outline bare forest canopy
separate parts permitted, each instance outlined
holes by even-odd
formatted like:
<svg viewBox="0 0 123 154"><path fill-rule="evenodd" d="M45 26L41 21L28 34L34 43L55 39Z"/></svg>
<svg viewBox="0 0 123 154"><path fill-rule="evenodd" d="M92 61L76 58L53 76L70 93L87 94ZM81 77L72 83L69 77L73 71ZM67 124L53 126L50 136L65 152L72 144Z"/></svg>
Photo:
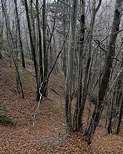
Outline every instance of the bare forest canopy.
<svg viewBox="0 0 123 154"><path fill-rule="evenodd" d="M65 106L64 104L65 127L67 134L73 134L80 131L87 139L88 144L91 144L96 131L101 121L103 121L103 126L107 134L114 133L119 134L121 130L121 126L123 125L123 16L122 18L123 10L123 0L0 0L0 60L9 61L11 67L15 70L16 76L17 92L24 98L26 97L26 93L24 89L24 84L21 75L21 69L29 70L28 59L33 63L33 68L31 70L35 78L35 93L38 104L35 110L35 114L33 116L33 126L36 126L36 121L37 113L43 100L50 98L50 93L48 93L50 76L56 72L63 75L65 79L64 83L65 85ZM105 123L103 119L103 114L105 117ZM114 129L114 121L116 126Z"/></svg>

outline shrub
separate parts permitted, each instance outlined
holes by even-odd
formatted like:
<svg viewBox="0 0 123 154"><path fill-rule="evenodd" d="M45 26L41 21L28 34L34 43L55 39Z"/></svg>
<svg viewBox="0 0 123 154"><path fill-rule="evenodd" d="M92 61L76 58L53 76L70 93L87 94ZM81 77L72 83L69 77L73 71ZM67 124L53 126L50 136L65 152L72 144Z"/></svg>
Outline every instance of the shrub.
<svg viewBox="0 0 123 154"><path fill-rule="evenodd" d="M5 104L1 103L0 106L0 122L4 124L9 124L14 126L17 125L17 121L13 120L12 117L12 116L6 114L9 110L6 106Z"/></svg>

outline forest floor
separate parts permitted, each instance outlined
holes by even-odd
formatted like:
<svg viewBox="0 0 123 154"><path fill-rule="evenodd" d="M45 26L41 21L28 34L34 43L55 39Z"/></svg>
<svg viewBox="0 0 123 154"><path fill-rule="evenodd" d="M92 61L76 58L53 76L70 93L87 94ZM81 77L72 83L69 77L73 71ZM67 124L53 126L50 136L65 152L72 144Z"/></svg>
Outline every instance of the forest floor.
<svg viewBox="0 0 123 154"><path fill-rule="evenodd" d="M0 61L0 103L5 103L9 109L9 114L12 115L15 120L19 121L20 124L16 126L4 125L0 122L0 154L48 154L52 153L61 154L65 153L78 154L119 154L123 154L123 129L119 135L112 134L108 136L105 131L104 127L101 123L97 130L91 145L87 145L86 139L84 138L82 134L74 134L71 136L67 136L65 131L64 114L64 107L65 99L64 101L65 93L65 84L64 86L65 81L62 73L53 73L50 79L48 93L48 99L44 99L40 105L39 111L36 115L35 126L32 125L34 120L33 115L34 117L36 107L38 103L35 100L36 93L35 92L36 87L35 86L35 78L32 69L32 65L30 61L27 62L27 69L20 69L21 79L22 79L25 96L23 100L16 90L16 81L14 67L11 68L8 63L3 62L5 61Z"/></svg>

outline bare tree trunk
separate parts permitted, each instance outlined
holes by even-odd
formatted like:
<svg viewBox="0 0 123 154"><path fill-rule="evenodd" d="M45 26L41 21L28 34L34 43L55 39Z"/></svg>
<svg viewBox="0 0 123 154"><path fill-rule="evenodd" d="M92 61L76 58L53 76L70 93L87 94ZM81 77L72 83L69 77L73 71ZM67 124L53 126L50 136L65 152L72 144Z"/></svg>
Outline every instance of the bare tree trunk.
<svg viewBox="0 0 123 154"><path fill-rule="evenodd" d="M25 5L26 15L28 27L29 32L30 42L31 50L34 63L35 73L36 77L37 91L37 96L39 91L39 86L38 73L38 69L36 57L35 45L34 44L32 32L31 28L31 24L29 16L29 12L27 0L23 1L26 3L24 3Z"/></svg>
<svg viewBox="0 0 123 154"><path fill-rule="evenodd" d="M120 130L120 125L122 120L123 110L123 81L122 83L122 88L120 94L120 98L119 102L120 100L119 104L120 103L119 113L118 126L117 124L116 134L119 134ZM123 77L123 76L122 75L122 77Z"/></svg>
<svg viewBox="0 0 123 154"><path fill-rule="evenodd" d="M103 75L101 85L99 91L99 100L95 107L93 114L90 120L90 122L86 130L85 134L88 138L88 141L90 145L93 136L95 132L97 126L98 126L101 116L104 106L104 100L106 93L109 81L109 79L111 71L113 60L115 53L115 45L118 32L121 18L122 10L122 5L123 7L122 0L116 0L116 2L114 16L112 27L112 31L111 32L109 44L108 48L108 52L105 62L106 63L105 66L104 74Z"/></svg>
<svg viewBox="0 0 123 154"><path fill-rule="evenodd" d="M108 116L106 122L107 128L107 132L108 134L112 133L112 123L113 115L114 103L115 95L115 91L113 94L113 97L109 105L109 107L107 113Z"/></svg>
<svg viewBox="0 0 123 154"><path fill-rule="evenodd" d="M22 42L21 33L20 25L20 21L18 13L17 2L17 0L14 0L15 8L16 16L17 24L16 24L18 31L18 35L20 48L21 52L22 65L25 69L25 63L24 54Z"/></svg>
<svg viewBox="0 0 123 154"><path fill-rule="evenodd" d="M38 33L38 38L39 44L38 42L39 46L39 77L38 75L39 80L38 87L39 85L38 90L40 87L40 85L43 80L43 66L42 57L43 59L42 51L43 53L42 48L42 39L40 25L40 20L39 13L40 15L39 10L39 2L40 1L36 0L36 10L37 14L35 15L37 15L37 19ZM37 92L37 98L38 102L40 98L40 95L38 91Z"/></svg>
<svg viewBox="0 0 123 154"><path fill-rule="evenodd" d="M7 13L6 2L3 0L1 0L3 14L5 18L5 21L7 33L7 39L10 49L12 59L15 66L17 83L17 88L19 85L20 90L19 94L20 92L22 96L24 99L24 94L21 80L20 76L20 72L19 71L17 62L14 57L13 52L13 50L17 49L16 48L16 44L14 44L14 41L11 29L10 28L10 21L9 17Z"/></svg>
<svg viewBox="0 0 123 154"><path fill-rule="evenodd" d="M33 38L32 37L33 41L35 50L36 50L36 38L35 25L34 11L33 2L34 4L34 0L29 0L29 8L28 6L30 13L29 11L30 15L31 29L31 31Z"/></svg>
<svg viewBox="0 0 123 154"><path fill-rule="evenodd" d="M94 0L93 3L93 10L92 17L90 25L89 39L88 42L89 46L88 55L87 62L86 66L84 79L83 92L82 97L81 95L82 99L81 112L80 111L81 122L82 120L83 113L84 111L85 103L88 91L89 76L90 72L89 72L90 70L91 62L92 46L93 32L95 21L96 15L101 5L102 0L99 0L99 2L97 8L95 7L96 3L96 1ZM82 122L81 123L82 125Z"/></svg>
<svg viewBox="0 0 123 154"><path fill-rule="evenodd" d="M65 11L63 15L63 22L62 20L63 24L63 32L64 40L66 38L67 26L67 20L68 18L66 14L65 13L69 14L68 13L69 11L69 7L65 5L69 4L68 3L68 0L65 0L64 7ZM64 46L63 59L63 69L64 75L66 78L66 71L67 57L67 51L68 49L66 45ZM67 18L67 19L66 20L66 18Z"/></svg>
<svg viewBox="0 0 123 154"><path fill-rule="evenodd" d="M3 46L3 41L2 41L3 40L3 24L2 21L0 21L0 59L3 59L3 56L2 56L2 46ZM3 17L2 17L3 18ZM3 20L3 19L2 20Z"/></svg>
<svg viewBox="0 0 123 154"><path fill-rule="evenodd" d="M117 128L116 133L119 134L120 130L120 125L122 120L123 112L123 52L121 56L122 56L122 62L121 67L122 71L119 77L119 82L118 83L119 87L118 88L120 87L120 92L119 105L120 106L119 109L119 116Z"/></svg>
<svg viewBox="0 0 123 154"><path fill-rule="evenodd" d="M2 54L0 50L0 59L2 59Z"/></svg>
<svg viewBox="0 0 123 154"><path fill-rule="evenodd" d="M82 71L83 67L82 65L83 63L83 56L84 44L85 24L85 0L80 0L81 10L82 14L81 12L80 25L81 25L80 34L80 43L79 58L79 68L78 83L77 94L77 98L76 107L74 115L74 127L75 131L80 131L82 128L82 108L83 110L82 103L82 75L83 69Z"/></svg>
<svg viewBox="0 0 123 154"><path fill-rule="evenodd" d="M48 53L46 41L47 41L46 38L46 30L47 26L46 19L46 0L43 0L42 16L43 20L43 46L44 60L44 81L47 77L48 73L48 55L49 57ZM46 81L45 84L44 88L45 88L43 95L45 97L47 97L48 93L48 88L47 90L48 86L48 84Z"/></svg>
<svg viewBox="0 0 123 154"><path fill-rule="evenodd" d="M63 69L64 75L66 78L66 46L64 47L63 60ZM65 23L66 25L65 14L63 17L63 34L65 39L66 32L66 28Z"/></svg>
<svg viewBox="0 0 123 154"><path fill-rule="evenodd" d="M72 133L73 130L72 125L72 118L71 111L72 95L72 87L73 77L74 71L73 73L74 67L74 60L75 44L75 32L76 28L77 12L77 6L78 2L77 0L73 0L72 10L70 27L69 45L68 58L67 70L66 85L66 101L65 106L66 122L66 127L67 133Z"/></svg>
<svg viewBox="0 0 123 154"><path fill-rule="evenodd" d="M113 109L114 104L119 106L119 111L120 109L119 113L121 113L120 117L122 117L122 85L123 73L123 69L121 66L121 69L119 73L118 74L118 75L116 79L117 81L116 82L115 89L113 94L113 98L111 104L110 105L110 109L108 109L109 111L109 113L107 121L108 122L107 127L107 131L108 135L110 133L112 133L112 125L113 111L114 107ZM120 126L120 121L119 124Z"/></svg>

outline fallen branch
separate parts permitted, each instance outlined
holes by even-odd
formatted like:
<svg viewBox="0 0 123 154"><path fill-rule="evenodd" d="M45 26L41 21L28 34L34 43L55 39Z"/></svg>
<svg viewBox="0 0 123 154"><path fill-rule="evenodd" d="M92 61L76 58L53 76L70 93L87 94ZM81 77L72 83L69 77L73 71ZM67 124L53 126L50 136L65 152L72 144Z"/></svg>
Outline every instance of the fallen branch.
<svg viewBox="0 0 123 154"><path fill-rule="evenodd" d="M60 95L57 91L52 88L49 88L58 95L60 96Z"/></svg>

